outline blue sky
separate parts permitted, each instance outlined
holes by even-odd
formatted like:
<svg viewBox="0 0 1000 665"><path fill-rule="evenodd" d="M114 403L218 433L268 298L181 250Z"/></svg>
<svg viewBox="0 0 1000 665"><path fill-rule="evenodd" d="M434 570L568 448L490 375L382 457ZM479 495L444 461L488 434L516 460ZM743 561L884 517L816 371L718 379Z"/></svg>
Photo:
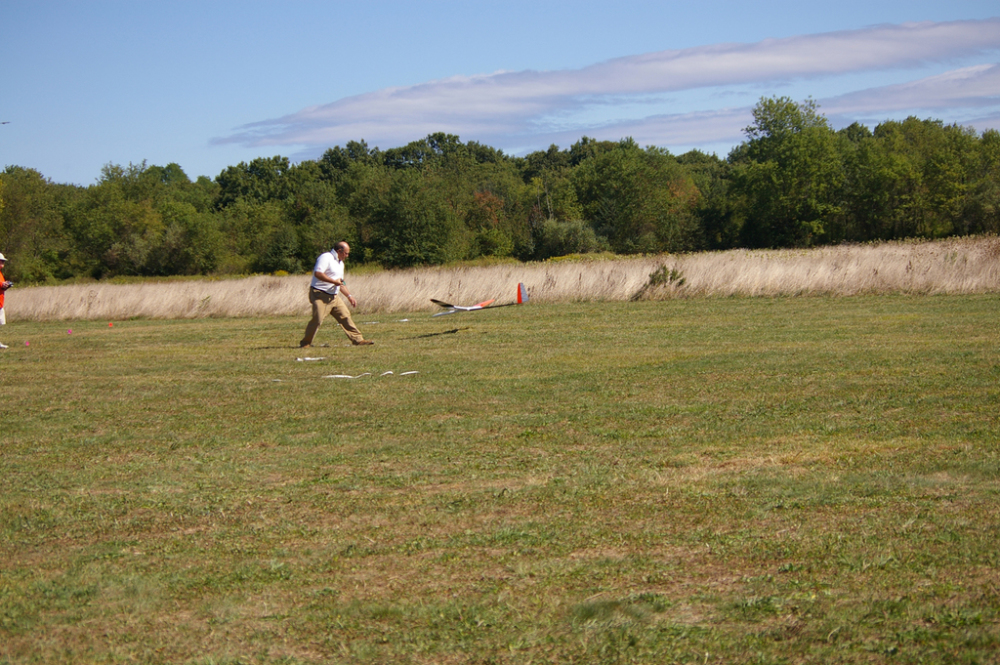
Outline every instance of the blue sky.
<svg viewBox="0 0 1000 665"><path fill-rule="evenodd" d="M1000 128L1000 1L844 0L834 3L730 1L439 1L199 1L0 0L0 122L0 164L34 168L56 183L96 183L105 164L180 164L189 177L216 176L226 167L261 156L283 155L298 160L317 158L328 148L358 139L386 150L441 130L519 155L555 144L566 149L584 135L613 141L630 135L641 145L660 145L677 154L696 148L724 156L742 140L754 104L764 96L813 97L836 129L857 120L873 128L881 121L914 115L983 129Z"/></svg>

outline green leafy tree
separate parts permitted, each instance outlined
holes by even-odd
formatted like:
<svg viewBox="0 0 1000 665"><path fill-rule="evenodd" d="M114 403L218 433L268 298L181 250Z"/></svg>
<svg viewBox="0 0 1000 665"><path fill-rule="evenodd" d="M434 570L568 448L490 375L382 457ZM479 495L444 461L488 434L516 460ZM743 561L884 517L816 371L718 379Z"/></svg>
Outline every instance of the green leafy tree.
<svg viewBox="0 0 1000 665"><path fill-rule="evenodd" d="M387 150L382 154L384 164L392 169L415 168L419 169L450 160L451 165L467 163L495 163L507 160L502 151L474 142L462 143L459 136L439 132L430 134L425 138L410 143L403 147Z"/></svg>
<svg viewBox="0 0 1000 665"><path fill-rule="evenodd" d="M210 202L214 196L215 185L205 177L193 184L176 163L165 167L149 166L144 163L125 166L110 164L104 167L99 181L84 191L65 211L65 225L73 242L70 262L76 273L95 276L134 275L204 274L215 269L223 252L222 236L218 227L218 218L210 212Z"/></svg>
<svg viewBox="0 0 1000 665"><path fill-rule="evenodd" d="M222 249L217 271L226 274L236 274L283 269L282 258L297 257L298 247L284 241L291 236L287 230L289 225L284 204L278 201L254 202L239 200L216 213L219 223ZM272 247L276 241L279 245L278 250Z"/></svg>
<svg viewBox="0 0 1000 665"><path fill-rule="evenodd" d="M443 133L435 133L400 148L388 150L383 153L383 165L395 174L404 171L415 171L423 174L423 180L438 202L450 209L447 216L464 222L464 228L451 234L453 250L447 254L502 256L531 254L531 234L524 205L524 185L520 177L517 163L498 150L475 142L463 143L457 136Z"/></svg>
<svg viewBox="0 0 1000 665"><path fill-rule="evenodd" d="M337 182L343 178L340 167L349 167L351 162L342 152L328 151L320 162L308 161L293 165L284 157L260 158L226 169L217 178L219 193L216 199L215 209L232 212L224 217L228 224L230 267L234 269L241 264L251 270L261 272L301 272L311 266L316 254L329 248L332 243L346 237L337 235L345 229L344 208L337 200Z"/></svg>
<svg viewBox="0 0 1000 665"><path fill-rule="evenodd" d="M978 152L977 137L974 129L953 125L942 126L940 135L932 153L928 156L924 169L928 190L933 226L923 232L929 237L941 237L952 234L969 232L968 220L964 218L978 165Z"/></svg>
<svg viewBox="0 0 1000 665"><path fill-rule="evenodd" d="M678 162L693 181L698 191L698 196L693 209L693 214L700 228L700 234L704 239L707 249L727 249L738 246L741 232L742 220L733 202L733 196L731 192L731 165L713 154L709 155L697 150L693 150L678 157Z"/></svg>
<svg viewBox="0 0 1000 665"><path fill-rule="evenodd" d="M534 259L539 260L573 254L582 254L609 251L610 247L605 239L598 237L593 228L584 221L580 219L564 221L550 218L542 221L536 230L535 249Z"/></svg>
<svg viewBox="0 0 1000 665"><path fill-rule="evenodd" d="M21 282L40 282L68 275L66 261L70 245L65 236L63 225L62 208L67 198L75 193L76 188L52 183L35 170L9 165L0 176L0 249L4 254L18 257L8 265L6 275L10 279Z"/></svg>
<svg viewBox="0 0 1000 665"><path fill-rule="evenodd" d="M841 215L834 228L828 229L830 240L866 241L891 238L893 234L891 222L891 183L896 179L889 156L868 128L857 122L838 132L844 168L844 179L841 202Z"/></svg>
<svg viewBox="0 0 1000 665"><path fill-rule="evenodd" d="M787 97L763 99L753 109L754 123L744 130L749 141L734 149L729 158L733 168L734 193L742 208L741 243L754 247L803 246L825 241L827 224L841 213L838 205L843 173L837 138L824 117L818 113L816 103L810 99L798 105Z"/></svg>
<svg viewBox="0 0 1000 665"><path fill-rule="evenodd" d="M503 199L491 192L481 191L473 194L472 200L465 212L466 218L466 225L476 233L476 250L479 255L503 257L512 255L514 247L513 238L505 229L505 204Z"/></svg>
<svg viewBox="0 0 1000 665"><path fill-rule="evenodd" d="M984 132L979 140L975 156L975 165L962 215L965 225L964 232L969 233L1000 233L1000 132L991 129Z"/></svg>
<svg viewBox="0 0 1000 665"><path fill-rule="evenodd" d="M219 193L219 186L212 180L205 176L201 176L193 183L177 163L170 163L166 167L154 166L147 167L141 177L147 184L149 194L154 198L155 203L165 200L190 204L199 212L209 212L213 205Z"/></svg>
<svg viewBox="0 0 1000 665"><path fill-rule="evenodd" d="M471 251L472 255L493 256L525 256L531 254L532 240L528 221L529 207L525 206L527 188L522 179L515 163L506 159L495 161L480 161L470 154L465 165L453 165L452 169L438 172L440 178L450 181L451 185L446 188L445 196L470 232L476 235L477 240Z"/></svg>
<svg viewBox="0 0 1000 665"><path fill-rule="evenodd" d="M295 227L285 222L271 231L261 252L254 266L256 271L269 273L282 272L291 274L302 272L305 266L300 258L301 245L299 235Z"/></svg>
<svg viewBox="0 0 1000 665"><path fill-rule="evenodd" d="M421 265L437 265L468 256L471 239L462 222L442 195L440 184L434 175L415 170L401 170L393 174L391 185L372 216L372 235L370 243L379 261L389 267L407 267Z"/></svg>
<svg viewBox="0 0 1000 665"><path fill-rule="evenodd" d="M600 141L591 137L583 136L578 142L572 145L569 151L570 165L574 167L578 166L585 161L599 156L604 153L620 149L622 142L606 141Z"/></svg>
<svg viewBox="0 0 1000 665"><path fill-rule="evenodd" d="M530 180L527 191L530 204L530 218L533 222L552 219L558 221L583 220L584 214L583 208L578 199L571 172L569 168L546 171Z"/></svg>
<svg viewBox="0 0 1000 665"><path fill-rule="evenodd" d="M317 164L324 179L337 185L340 180L353 166L358 164L369 167L383 165L383 155L378 148L370 149L364 140L348 142L344 147L339 146L326 150Z"/></svg>
<svg viewBox="0 0 1000 665"><path fill-rule="evenodd" d="M654 148L642 150L629 138L618 143L616 148L596 152L593 156L582 161L573 173L577 194L586 218L594 227L598 235L606 237L614 251L627 254L643 252L686 251L701 246L700 231L692 210L697 199L697 191L692 180L668 152Z"/></svg>
<svg viewBox="0 0 1000 665"><path fill-rule="evenodd" d="M207 211L200 211L193 205L185 201L165 200L156 207L163 223L163 233L159 240L158 247L147 259L146 273L156 275L204 275L216 271L223 252L223 236L218 227L217 218Z"/></svg>
<svg viewBox="0 0 1000 665"><path fill-rule="evenodd" d="M888 121L877 126L873 134L880 150L879 161L882 168L876 183L880 187L887 202L883 212L882 237L895 238L922 236L935 237L949 234L955 229L956 215L964 192L962 156L954 154L944 127L940 121L924 120L911 117L903 121Z"/></svg>
<svg viewBox="0 0 1000 665"><path fill-rule="evenodd" d="M180 166L176 163L171 163L163 167L153 165L146 168L141 175L141 179L149 182L169 188L179 187L191 184L189 178Z"/></svg>
<svg viewBox="0 0 1000 665"><path fill-rule="evenodd" d="M570 151L562 150L556 145L552 143L546 151L536 151L527 155L521 160L522 164L521 169L525 182L530 182L552 172L561 172L572 167Z"/></svg>
<svg viewBox="0 0 1000 665"><path fill-rule="evenodd" d="M584 253L607 248L607 243L599 240L593 229L584 222L584 211L577 197L577 192L572 177L573 167L571 150L561 150L555 145L551 145L547 150L534 152L526 156L521 162L522 177L527 186L527 221L531 234L531 244L521 257L539 259L571 253Z"/></svg>
<svg viewBox="0 0 1000 665"><path fill-rule="evenodd" d="M250 203L258 203L287 200L293 192L289 177L292 167L287 157L276 156L269 158L256 158L248 163L242 162L238 165L228 167L216 177L219 190L215 204L216 209L222 209L240 200Z"/></svg>
<svg viewBox="0 0 1000 665"><path fill-rule="evenodd" d="M357 255L362 262L374 262L380 260L377 256L375 247L386 230L379 228L383 223L383 212L387 205L388 194L393 182L393 173L381 163L359 161L350 164L339 180L337 186L337 198L346 209L355 233L356 242L352 244L352 259Z"/></svg>
<svg viewBox="0 0 1000 665"><path fill-rule="evenodd" d="M307 182L298 187L291 210L291 215L298 237L299 259L304 268L308 269L319 254L330 249L337 241L345 240L361 251L363 244L359 241L357 226L352 219L346 206L339 201L336 185L324 179ZM358 251L359 260L364 252Z"/></svg>
<svg viewBox="0 0 1000 665"><path fill-rule="evenodd" d="M79 263L75 266L79 272L97 277L119 275L147 275L147 265L152 253L158 246L164 230L162 217L154 210L151 181L142 177L145 167L145 163L126 167L110 164L102 168L102 176L96 185L90 186L66 215L65 222L74 242L74 257Z"/></svg>

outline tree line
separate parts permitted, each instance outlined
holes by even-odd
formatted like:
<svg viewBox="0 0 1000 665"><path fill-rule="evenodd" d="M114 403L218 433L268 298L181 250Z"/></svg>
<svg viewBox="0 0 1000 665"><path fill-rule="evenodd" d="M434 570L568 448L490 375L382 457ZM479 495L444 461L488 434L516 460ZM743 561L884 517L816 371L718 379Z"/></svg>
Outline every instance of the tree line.
<svg viewBox="0 0 1000 665"><path fill-rule="evenodd" d="M520 157L449 134L436 133L402 147L382 150L357 140L327 150L319 159L293 164L285 157L260 158L226 168L214 180L204 176L192 181L178 165L105 165L96 183L87 187L53 183L31 168L8 166L0 175L0 250L9 257L8 278L34 284L83 277L237 274L309 271L316 256L342 238L352 244L352 260L404 268L490 256L536 261L560 255L605 251L626 254L745 248L807 247L824 244L1000 232L1000 134L915 118L881 123L873 130L857 123L835 132L812 100L798 103L786 97L761 98L742 142L724 159L695 150L676 157L662 148L638 146L633 140L599 141L584 136L567 150L555 146Z"/></svg>

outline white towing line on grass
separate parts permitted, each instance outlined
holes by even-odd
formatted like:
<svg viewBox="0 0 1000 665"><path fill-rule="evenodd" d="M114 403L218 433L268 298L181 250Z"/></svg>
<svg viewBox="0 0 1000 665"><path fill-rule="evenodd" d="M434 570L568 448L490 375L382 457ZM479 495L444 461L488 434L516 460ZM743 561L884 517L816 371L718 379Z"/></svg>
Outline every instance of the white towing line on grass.
<svg viewBox="0 0 1000 665"><path fill-rule="evenodd" d="M372 373L367 372L354 376L341 374L327 375L321 378L334 378L355 379L367 376L372 376ZM414 375L420 373L417 371L407 371L399 374L398 376ZM394 371L386 371L378 376L382 377L390 375L394 375Z"/></svg>

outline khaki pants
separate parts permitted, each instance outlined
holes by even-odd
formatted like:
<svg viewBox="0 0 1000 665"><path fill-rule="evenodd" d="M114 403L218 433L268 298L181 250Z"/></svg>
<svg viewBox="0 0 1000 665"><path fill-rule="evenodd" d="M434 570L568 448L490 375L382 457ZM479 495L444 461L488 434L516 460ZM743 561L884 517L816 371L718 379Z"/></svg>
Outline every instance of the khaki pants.
<svg viewBox="0 0 1000 665"><path fill-rule="evenodd" d="M340 296L310 288L309 297L312 309L312 316L300 345L312 344L313 340L325 317L329 314L341 325L353 344L357 344L364 340L363 335L353 322L349 309Z"/></svg>

